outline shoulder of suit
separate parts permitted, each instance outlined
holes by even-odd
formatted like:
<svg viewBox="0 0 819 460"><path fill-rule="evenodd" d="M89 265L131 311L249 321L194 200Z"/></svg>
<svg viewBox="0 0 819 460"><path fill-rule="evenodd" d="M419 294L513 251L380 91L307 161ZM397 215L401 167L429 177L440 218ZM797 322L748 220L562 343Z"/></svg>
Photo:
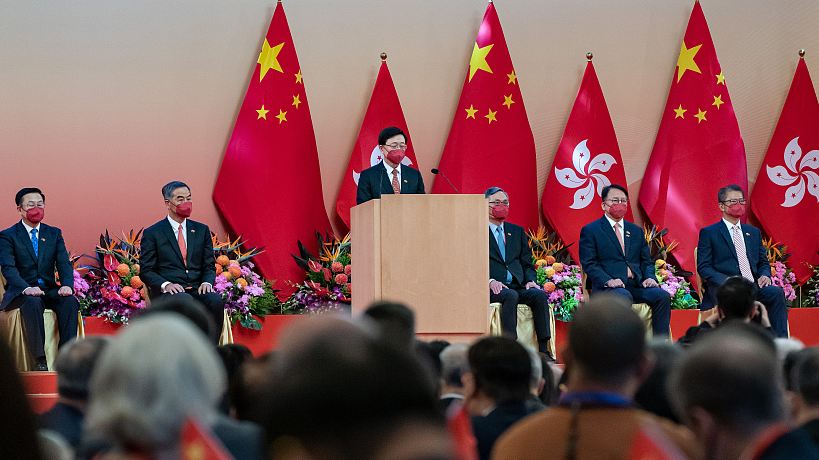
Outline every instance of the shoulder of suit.
<svg viewBox="0 0 819 460"><path fill-rule="evenodd" d="M203 229L208 229L208 227L206 224L188 219L187 221L188 225L188 229L194 228L196 229L200 229L205 228Z"/></svg>
<svg viewBox="0 0 819 460"><path fill-rule="evenodd" d="M504 229L507 233L513 231L517 232L518 231L523 231L523 227L520 226L512 223L506 222L504 222Z"/></svg>

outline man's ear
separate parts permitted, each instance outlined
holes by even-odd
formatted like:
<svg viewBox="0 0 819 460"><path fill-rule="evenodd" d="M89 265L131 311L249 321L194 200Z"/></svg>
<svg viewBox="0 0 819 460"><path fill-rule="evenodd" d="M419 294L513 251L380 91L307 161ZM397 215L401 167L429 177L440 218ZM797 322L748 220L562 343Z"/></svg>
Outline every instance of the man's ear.
<svg viewBox="0 0 819 460"><path fill-rule="evenodd" d="M471 398L475 396L476 387L474 375L470 371L461 376L461 379L463 387L463 396L466 398Z"/></svg>
<svg viewBox="0 0 819 460"><path fill-rule="evenodd" d="M704 409L700 407L693 407L688 409L684 417L686 424L692 431L702 449L717 455L721 455L722 448L718 445L720 436L721 429L714 417Z"/></svg>
<svg viewBox="0 0 819 460"><path fill-rule="evenodd" d="M654 368L656 360L654 354L650 352L646 352L636 365L635 372L635 376L641 384L646 380L651 373Z"/></svg>

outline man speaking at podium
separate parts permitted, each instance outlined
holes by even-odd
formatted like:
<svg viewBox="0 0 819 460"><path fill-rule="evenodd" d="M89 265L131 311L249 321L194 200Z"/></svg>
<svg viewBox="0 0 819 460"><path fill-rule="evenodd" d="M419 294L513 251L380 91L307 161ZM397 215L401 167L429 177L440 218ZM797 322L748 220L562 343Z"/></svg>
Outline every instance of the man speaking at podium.
<svg viewBox="0 0 819 460"><path fill-rule="evenodd" d="M425 194L422 176L418 170L401 163L406 154L407 140L405 133L397 127L389 127L381 131L378 138L379 148L383 157L383 161L362 171L359 179L356 200L358 205L373 199L380 199L382 194Z"/></svg>

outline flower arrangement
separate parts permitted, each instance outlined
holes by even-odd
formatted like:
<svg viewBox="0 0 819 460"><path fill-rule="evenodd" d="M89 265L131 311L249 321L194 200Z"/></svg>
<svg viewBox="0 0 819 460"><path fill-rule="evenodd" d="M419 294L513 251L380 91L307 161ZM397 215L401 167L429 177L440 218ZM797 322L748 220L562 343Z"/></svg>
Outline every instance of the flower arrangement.
<svg viewBox="0 0 819 460"><path fill-rule="evenodd" d="M556 262L553 256L549 255L542 259L534 260L537 268L537 282L549 294L549 304L552 308L556 319L563 321L571 321L574 312L578 306L584 299L582 291L582 277L579 266Z"/></svg>
<svg viewBox="0 0 819 460"><path fill-rule="evenodd" d="M777 242L774 242L772 238L763 239L763 244L766 249L766 254L771 267L771 280L773 285L778 286L782 288L788 301L792 301L796 299L796 279L795 275L787 265L787 261L791 254L786 252L788 247Z"/></svg>
<svg viewBox="0 0 819 460"><path fill-rule="evenodd" d="M294 284L296 291L285 303L291 310L305 310L311 314L319 314L343 308L343 304L348 304L351 300L351 255L350 251L351 243L349 233L340 240L333 235L327 234L323 237L317 230L316 237L319 249L319 257L313 256L302 243L298 242L300 256L292 255L297 265L307 273L307 279L302 284Z"/></svg>
<svg viewBox="0 0 819 460"><path fill-rule="evenodd" d="M214 253L216 257L216 277L213 289L225 299L225 307L233 324L237 323L246 328L257 330L262 328L261 323L252 316L264 316L269 314L280 313L283 305L275 294L279 291L272 288L271 283L254 271L255 266L250 259L264 251L255 247L243 253L242 249L243 243L240 236L232 242L226 235L225 242L220 242L216 235L212 234Z"/></svg>
<svg viewBox="0 0 819 460"><path fill-rule="evenodd" d="M110 322L127 324L129 319L135 312L145 308L145 298L144 285L139 276L139 242L142 230L136 233L132 230L121 238L111 238L107 231L100 236L100 243L96 248L96 257L84 256L93 259L97 262L97 266L83 266L87 271L85 276L88 287L84 300L80 301L83 315L104 317Z"/></svg>
<svg viewBox="0 0 819 460"><path fill-rule="evenodd" d="M819 307L819 265L815 266L812 266L812 276L810 280L805 284L805 287L810 287L808 294L803 301L803 307Z"/></svg>
<svg viewBox="0 0 819 460"><path fill-rule="evenodd" d="M88 270L79 266L79 260L82 256L73 253L69 253L69 260L72 264L73 268L73 275L74 285L73 294L80 304L81 308L84 308L91 303L88 294L91 287L84 277L82 273L87 273ZM57 279L59 279L59 275L56 273Z"/></svg>
<svg viewBox="0 0 819 460"><path fill-rule="evenodd" d="M684 277L676 275L676 271L673 266L662 259L655 260L655 274L660 288L669 293L671 297L671 309L693 309L697 307L698 303L691 294L690 283Z"/></svg>
<svg viewBox="0 0 819 460"><path fill-rule="evenodd" d="M575 263L572 259L568 249L573 243L567 246L562 241L555 233L547 232L544 227L540 227L535 231L530 229L527 231L528 243L535 260L544 260L550 256L556 261L566 265L570 265Z"/></svg>

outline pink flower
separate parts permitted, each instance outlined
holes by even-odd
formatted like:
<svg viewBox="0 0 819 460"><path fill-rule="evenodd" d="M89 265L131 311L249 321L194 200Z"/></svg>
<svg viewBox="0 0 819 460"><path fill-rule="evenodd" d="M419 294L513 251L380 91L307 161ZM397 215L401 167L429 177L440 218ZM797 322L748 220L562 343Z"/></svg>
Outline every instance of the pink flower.
<svg viewBox="0 0 819 460"><path fill-rule="evenodd" d="M311 260L308 262L308 266L312 272L318 272L322 270L322 267L317 261Z"/></svg>
<svg viewBox="0 0 819 460"><path fill-rule="evenodd" d="M344 267L344 274L346 274L348 276L352 275L351 274L351 264L349 264Z"/></svg>
<svg viewBox="0 0 819 460"><path fill-rule="evenodd" d="M340 273L335 276L334 280L336 284L341 285L342 285L346 284L348 279L347 275L343 274L344 273Z"/></svg>
<svg viewBox="0 0 819 460"><path fill-rule="evenodd" d="M342 263L336 261L331 264L331 268L333 273L339 273L343 272L344 268Z"/></svg>
<svg viewBox="0 0 819 460"><path fill-rule="evenodd" d="M323 273L325 280L329 282L331 278L332 275L330 270L327 268L323 268Z"/></svg>
<svg viewBox="0 0 819 460"><path fill-rule="evenodd" d="M119 263L115 257L111 254L106 254L103 260L104 264L104 268L108 271L114 271L118 268Z"/></svg>

